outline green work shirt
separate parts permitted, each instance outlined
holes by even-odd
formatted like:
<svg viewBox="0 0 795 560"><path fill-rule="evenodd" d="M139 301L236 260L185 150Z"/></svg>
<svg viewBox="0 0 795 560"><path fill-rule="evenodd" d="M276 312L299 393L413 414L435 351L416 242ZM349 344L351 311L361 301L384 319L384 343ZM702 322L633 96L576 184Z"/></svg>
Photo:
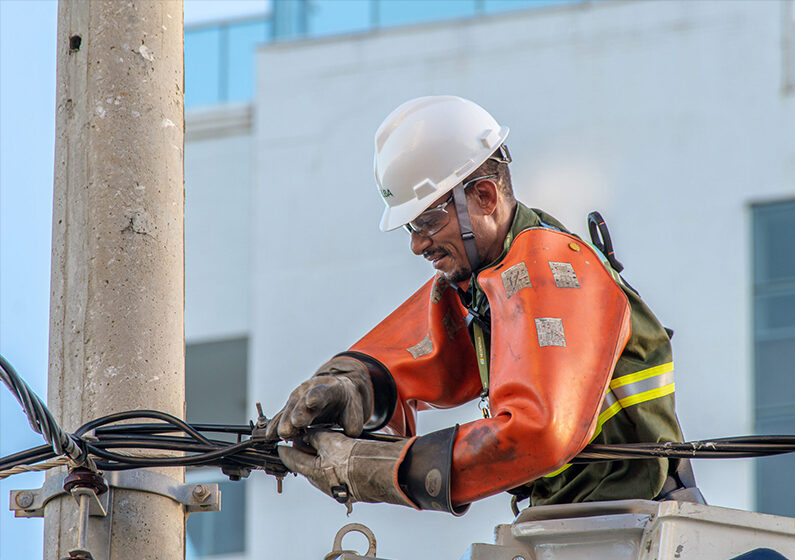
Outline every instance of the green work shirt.
<svg viewBox="0 0 795 560"><path fill-rule="evenodd" d="M609 390L601 411L592 443L615 444L634 442L653 442L682 441L682 435L674 408L672 352L669 337L664 328L634 290L626 285L605 259L604 264L627 296L631 309L631 336L618 361L612 376ZM659 495L669 471L669 460L661 458L612 461L569 465L516 489L513 493L529 497L531 505L540 505L635 498L652 499ZM466 293L459 291L462 301L473 317L486 331L490 332L490 313L488 299L476 280L478 271L495 266L504 258L517 234L528 228L549 227L569 233L561 223L547 213L518 204L501 256L473 274Z"/></svg>

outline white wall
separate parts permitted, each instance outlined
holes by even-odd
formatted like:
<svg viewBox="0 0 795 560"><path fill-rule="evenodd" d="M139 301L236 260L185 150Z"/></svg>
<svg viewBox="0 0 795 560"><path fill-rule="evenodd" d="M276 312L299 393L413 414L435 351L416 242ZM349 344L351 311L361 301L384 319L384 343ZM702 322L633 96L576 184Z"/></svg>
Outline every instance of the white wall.
<svg viewBox="0 0 795 560"><path fill-rule="evenodd" d="M382 206L372 180L372 135L383 118L402 101L420 95L450 93L474 99L510 128L517 197L558 217L584 235L587 211L599 208L610 224L619 257L627 266L626 277L638 289L665 324L675 328L678 411L689 439L746 434L752 431L749 203L795 196L795 96L782 92L785 65L782 32L795 26L779 2L605 2L389 31L329 40L270 46L259 51L254 150L251 292L251 397L275 412L293 387L333 353L344 350L417 288L432 271L409 251L405 233L382 234L376 229ZM266 552L278 558L322 557L337 529L349 520L371 525L380 539L379 555L394 558L459 558L471 541L490 541L494 524L511 520L505 496L478 503L464 519L385 506L357 505L352 516L300 480L287 480L286 495L276 497L271 479L253 477L249 514L251 558ZM743 508L753 507L753 463L724 460L696 464L700 485L712 504ZM426 430L453 420L436 418L421 427ZM455 417L464 421L477 417L471 409Z"/></svg>
<svg viewBox="0 0 795 560"><path fill-rule="evenodd" d="M186 290L186 342L190 343L243 336L248 334L249 255L252 243L250 224L252 147L250 106L232 106L187 112L186 125L185 165L186 217L185 242Z"/></svg>

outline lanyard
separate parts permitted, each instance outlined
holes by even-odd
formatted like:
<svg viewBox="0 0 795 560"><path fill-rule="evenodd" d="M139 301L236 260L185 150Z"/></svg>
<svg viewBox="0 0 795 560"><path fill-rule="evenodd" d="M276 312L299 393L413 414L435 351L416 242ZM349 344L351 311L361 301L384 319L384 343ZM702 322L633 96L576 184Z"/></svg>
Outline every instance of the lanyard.
<svg viewBox="0 0 795 560"><path fill-rule="evenodd" d="M489 367L484 332L476 320L472 322L477 362L482 386L481 399L478 405L485 419L491 417L488 398L489 390ZM513 233L509 231L504 242L504 252L507 253L513 241ZM479 308L479 304L474 301L477 292L473 286L472 304Z"/></svg>
<svg viewBox="0 0 795 560"><path fill-rule="evenodd" d="M481 393L481 399L479 406L483 414L484 418L490 418L490 413L488 399L489 378L488 363L488 359L486 350L485 337L482 329L478 323L475 321L472 323L477 361L481 382L483 389Z"/></svg>

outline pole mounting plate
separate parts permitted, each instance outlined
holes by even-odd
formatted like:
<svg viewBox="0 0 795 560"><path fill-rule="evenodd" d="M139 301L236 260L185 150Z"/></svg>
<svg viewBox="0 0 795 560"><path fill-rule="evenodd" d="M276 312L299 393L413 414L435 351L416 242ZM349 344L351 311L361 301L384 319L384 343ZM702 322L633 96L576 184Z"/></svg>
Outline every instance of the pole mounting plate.
<svg viewBox="0 0 795 560"><path fill-rule="evenodd" d="M184 484L169 476L154 472L142 470L118 471L106 473L105 477L111 489L120 489L152 493L169 498L183 505L186 513L209 511L220 511L221 503L221 494L216 483ZM67 494L63 488L63 482L68 473L62 472L47 478L42 488L15 490L10 491L9 509L15 512L15 517L43 517L46 504L53 499ZM100 510L108 511L108 497L112 492L107 492L97 497L98 503L92 505L91 515L101 515Z"/></svg>

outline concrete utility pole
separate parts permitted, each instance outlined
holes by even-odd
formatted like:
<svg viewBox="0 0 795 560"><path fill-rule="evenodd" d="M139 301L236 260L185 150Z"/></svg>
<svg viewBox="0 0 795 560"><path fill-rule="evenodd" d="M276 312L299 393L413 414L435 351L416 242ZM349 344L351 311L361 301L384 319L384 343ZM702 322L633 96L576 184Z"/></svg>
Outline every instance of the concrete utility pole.
<svg viewBox="0 0 795 560"><path fill-rule="evenodd" d="M62 426L67 432L90 420L108 413L133 409L156 409L184 418L184 204L183 143L184 139L183 16L181 0L61 0L58 13L57 130L55 169L48 404ZM114 489L107 518L91 518L93 523L104 523L107 531L89 531L88 544L98 558L184 559L185 517L181 504L167 497L145 491ZM67 558L77 539L78 516L74 499L67 494L48 502L45 511L45 559ZM170 467L152 476L169 475L177 485L184 481L184 469ZM140 486L146 486L144 471L130 471L141 475Z"/></svg>

